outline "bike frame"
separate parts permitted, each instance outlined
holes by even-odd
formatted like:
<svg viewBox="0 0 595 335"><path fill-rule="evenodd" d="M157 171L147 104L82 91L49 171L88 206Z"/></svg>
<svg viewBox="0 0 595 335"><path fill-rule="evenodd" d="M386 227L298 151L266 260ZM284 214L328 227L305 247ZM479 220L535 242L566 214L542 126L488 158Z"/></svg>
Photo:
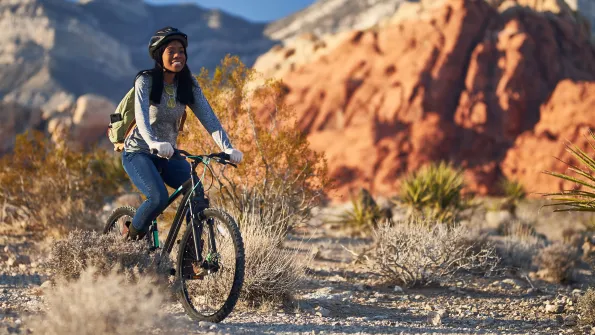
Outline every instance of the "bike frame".
<svg viewBox="0 0 595 335"><path fill-rule="evenodd" d="M172 251L176 237L179 233L182 223L182 215L186 214L186 223L191 225L193 232L193 238L195 245L195 249L198 263L202 261L202 253L198 252L200 247L198 241L197 236L201 236L203 227L201 214L205 209L209 208L209 201L206 197L202 183L204 179L207 169L211 161L211 157L187 155L186 158L192 159L191 163L191 178L173 192L169 197L166 209L182 195L184 199L177 209L173 223L162 249L160 245L158 228L156 218L152 223L149 229L148 237L151 244L151 250L154 251L161 248L161 259ZM207 224L209 231L209 243L212 249L210 252L216 253L213 225L213 219L208 219ZM200 178L195 170L199 164L204 164L204 169Z"/></svg>

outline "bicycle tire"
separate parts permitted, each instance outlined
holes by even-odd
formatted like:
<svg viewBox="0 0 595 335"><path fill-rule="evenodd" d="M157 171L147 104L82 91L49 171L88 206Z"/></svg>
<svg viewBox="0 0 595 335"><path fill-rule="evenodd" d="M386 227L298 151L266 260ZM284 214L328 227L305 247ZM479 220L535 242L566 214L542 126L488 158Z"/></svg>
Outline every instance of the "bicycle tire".
<svg viewBox="0 0 595 335"><path fill-rule="evenodd" d="M197 321L205 321L214 323L218 323L225 319L232 311L238 301L243 284L244 276L245 258L243 240L238 226L233 218L227 213L219 209L209 208L202 212L205 219L210 218L214 218L226 225L228 230L232 236L231 241L233 242L235 253L235 271L232 284L227 298L223 304L217 311L210 315L203 315L196 310L190 300L182 274L183 267L184 255L187 246L194 248L194 243L189 243L192 233L192 228L187 228L181 241L178 253L176 268L176 281L181 283L178 293L178 296L185 311L190 318Z"/></svg>
<svg viewBox="0 0 595 335"><path fill-rule="evenodd" d="M134 217L136 213L136 209L134 207L128 206L123 206L118 208L114 209L106 221L106 224L103 231L103 234L106 234L110 232L113 228L113 227L119 218L123 216L128 216L132 218Z"/></svg>

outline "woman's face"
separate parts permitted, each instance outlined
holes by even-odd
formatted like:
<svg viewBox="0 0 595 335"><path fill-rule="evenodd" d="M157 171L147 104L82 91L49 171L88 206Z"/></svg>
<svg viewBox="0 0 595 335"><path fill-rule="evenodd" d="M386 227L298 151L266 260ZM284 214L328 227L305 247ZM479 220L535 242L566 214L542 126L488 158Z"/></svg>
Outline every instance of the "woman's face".
<svg viewBox="0 0 595 335"><path fill-rule="evenodd" d="M162 59L165 70L166 69L173 72L180 72L184 67L186 63L186 57L184 51L184 47L180 41L174 40L168 44L162 56Z"/></svg>

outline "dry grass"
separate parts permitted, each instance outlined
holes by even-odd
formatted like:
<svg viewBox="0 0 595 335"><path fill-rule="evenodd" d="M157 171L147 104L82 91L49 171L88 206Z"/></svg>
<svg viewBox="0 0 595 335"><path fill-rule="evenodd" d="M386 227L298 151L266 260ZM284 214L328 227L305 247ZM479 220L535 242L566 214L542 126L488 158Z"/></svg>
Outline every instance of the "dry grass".
<svg viewBox="0 0 595 335"><path fill-rule="evenodd" d="M276 304L289 301L303 278L307 261L302 261L296 251L283 250L282 245L285 238L284 226L280 225L276 228L271 222L263 223L261 214L243 213L242 215L232 210L232 216L239 218L239 224L245 248L245 269L244 282L240 298L240 302L250 308ZM224 272L216 276L210 276L213 282L206 285L199 283L191 289L192 295L206 296L206 300L213 301L226 297L226 292L229 288L233 279L231 272ZM217 242L222 260L234 259L232 244ZM264 217L275 216L273 212Z"/></svg>
<svg viewBox="0 0 595 335"><path fill-rule="evenodd" d="M595 289L589 288L585 293L585 294L578 299L578 304L577 304L579 315L579 319L580 323L584 325L595 326Z"/></svg>
<svg viewBox="0 0 595 335"><path fill-rule="evenodd" d="M54 143L41 132L32 131L17 136L14 151L0 158L0 218L0 222L14 229L40 232L42 236L61 235L76 227L86 229L97 228L99 223L97 214L104 206L104 197L116 195L129 182L117 158L106 151L97 149L90 152L77 151L64 143ZM64 134L64 139L66 142L69 134Z"/></svg>
<svg viewBox="0 0 595 335"><path fill-rule="evenodd" d="M501 265L507 268L527 272L533 270L533 260L540 250L545 247L545 241L536 235L533 228L522 222L515 221L507 225L504 232L505 236L495 238L497 253L501 260Z"/></svg>
<svg viewBox="0 0 595 335"><path fill-rule="evenodd" d="M567 282L572 280L574 270L579 261L579 256L578 251L575 247L562 243L555 243L540 250L538 254L534 257L534 262L538 267L544 279L557 283Z"/></svg>
<svg viewBox="0 0 595 335"><path fill-rule="evenodd" d="M53 274L56 279L73 280L78 279L87 267L94 267L99 274L106 275L115 270L130 277L134 276L136 272L143 274L149 273L158 274L165 274L168 269L172 267L171 260L166 259L157 267L158 254L149 254L147 245L145 241L134 242L125 240L115 234L103 234L93 231L73 230L65 239L57 241L51 247L49 259L42 265Z"/></svg>
<svg viewBox="0 0 595 335"><path fill-rule="evenodd" d="M283 303L290 302L293 295L305 274L305 268L308 263L308 258L304 261L296 251L284 249L282 245L286 235L283 224L276 226L274 219L276 215L273 208L267 212L253 213L245 212L240 214L237 210L231 208L230 213L233 217L237 218L245 248L245 268L244 281L238 306L249 309L270 307ZM187 290L193 301L198 306L208 305L212 308L219 308L223 303L222 299L226 298L233 282L233 271L220 271L215 274L207 276L204 280L187 282ZM222 269L234 269L235 259L234 248L224 232L215 236ZM207 240L207 233L204 229L202 239ZM263 223L263 218L271 220Z"/></svg>
<svg viewBox="0 0 595 335"><path fill-rule="evenodd" d="M103 276L98 275L104 272L97 269L90 267L81 272L78 280L71 282L62 282L44 296L48 309L46 313L35 318L30 325L34 334L59 335L79 335L148 334L156 325L162 325L163 315L161 304L165 299L159 287L153 284L150 276L140 277L134 282L130 282L125 275L118 273L114 270Z"/></svg>
<svg viewBox="0 0 595 335"><path fill-rule="evenodd" d="M425 222L408 221L401 223L393 224L385 223L375 230L375 247L372 258L372 269L380 275L395 283L409 287L419 285L442 282L448 280L458 273L464 272L482 274L489 274L499 262L494 249L487 240L465 226L461 225L449 226L441 223L429 224Z"/></svg>
<svg viewBox="0 0 595 335"><path fill-rule="evenodd" d="M244 286L242 296L242 300L254 305L258 305L264 302L277 302L286 301L291 298L304 276L306 267L309 259L300 259L298 253L281 248L286 234L281 227L276 229L272 225L267 226L262 223L258 215L244 215L240 225L246 248L246 270Z"/></svg>

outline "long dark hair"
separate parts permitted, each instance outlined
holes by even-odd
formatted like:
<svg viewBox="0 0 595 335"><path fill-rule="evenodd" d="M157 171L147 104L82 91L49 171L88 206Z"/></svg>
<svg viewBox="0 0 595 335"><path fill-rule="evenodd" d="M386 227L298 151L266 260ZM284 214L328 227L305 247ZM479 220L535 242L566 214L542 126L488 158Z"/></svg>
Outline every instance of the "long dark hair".
<svg viewBox="0 0 595 335"><path fill-rule="evenodd" d="M137 73L135 79L135 83L140 75L149 74L152 80L150 95L150 103L158 106L161 102L161 99L164 87L164 74L163 76L164 68L162 62L162 56L168 44L166 44L156 50L155 65L153 69L143 70ZM184 105L190 105L195 103L193 92L194 83L192 78L192 74L186 62L183 69L175 75L175 79L178 83L176 100Z"/></svg>

